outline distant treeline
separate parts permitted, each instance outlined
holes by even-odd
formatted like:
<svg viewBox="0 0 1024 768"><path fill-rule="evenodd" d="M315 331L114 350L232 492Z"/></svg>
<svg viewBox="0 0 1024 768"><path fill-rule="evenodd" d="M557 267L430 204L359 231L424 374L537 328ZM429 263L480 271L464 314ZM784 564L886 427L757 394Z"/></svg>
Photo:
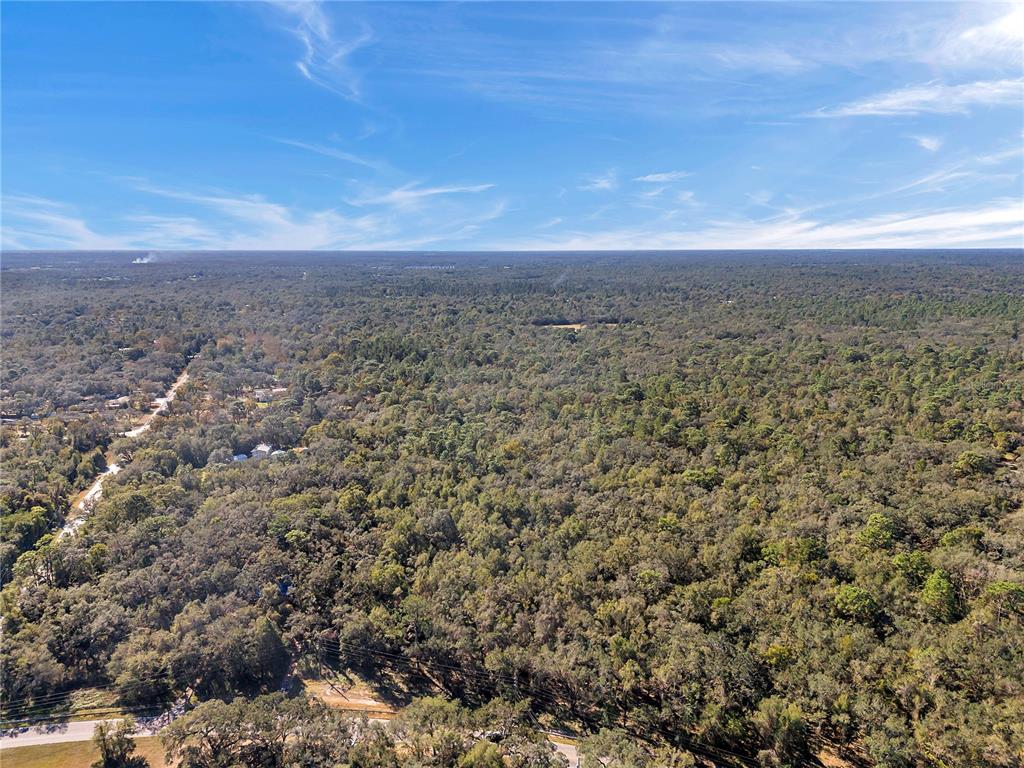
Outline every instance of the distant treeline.
<svg viewBox="0 0 1024 768"><path fill-rule="evenodd" d="M556 316L544 316L536 318L531 321L531 325L538 326L571 325L617 325L634 322L633 318L624 316L608 315L602 315L587 317L568 317L564 315Z"/></svg>

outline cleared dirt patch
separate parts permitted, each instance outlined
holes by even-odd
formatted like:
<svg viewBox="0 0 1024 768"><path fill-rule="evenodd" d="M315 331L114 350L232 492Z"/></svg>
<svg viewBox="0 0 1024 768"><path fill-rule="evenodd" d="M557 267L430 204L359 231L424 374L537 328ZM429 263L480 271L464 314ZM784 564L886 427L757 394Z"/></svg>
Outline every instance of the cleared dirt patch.
<svg viewBox="0 0 1024 768"><path fill-rule="evenodd" d="M388 716L395 714L395 710L387 704L379 700L367 684L354 678L338 677L324 680L303 680L302 685L307 694L320 699L333 708L359 712L364 712Z"/></svg>

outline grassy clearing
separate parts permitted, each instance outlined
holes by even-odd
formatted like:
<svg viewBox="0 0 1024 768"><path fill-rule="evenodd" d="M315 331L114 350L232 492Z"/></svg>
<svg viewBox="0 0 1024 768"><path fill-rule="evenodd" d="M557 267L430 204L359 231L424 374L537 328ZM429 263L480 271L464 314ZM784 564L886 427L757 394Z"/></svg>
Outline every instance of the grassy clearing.
<svg viewBox="0 0 1024 768"><path fill-rule="evenodd" d="M44 745L37 745L4 749L0 754L0 764L5 768L88 768L100 755L91 740ZM152 768L169 768L164 759L163 747L158 737L142 737L136 739L137 754L146 758Z"/></svg>

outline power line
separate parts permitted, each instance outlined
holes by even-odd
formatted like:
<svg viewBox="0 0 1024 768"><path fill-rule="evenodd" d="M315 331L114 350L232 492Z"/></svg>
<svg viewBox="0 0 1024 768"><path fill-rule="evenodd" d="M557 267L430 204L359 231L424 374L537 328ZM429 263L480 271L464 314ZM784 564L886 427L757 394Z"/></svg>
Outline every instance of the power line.
<svg viewBox="0 0 1024 768"><path fill-rule="evenodd" d="M119 685L112 683L100 684L68 691L50 694L40 697L26 697L0 702L0 714L8 719L21 715L30 715L42 712L64 705L73 705L72 699L75 694L86 691L85 696L107 692L119 697L124 694L131 693L166 678L165 674L157 674ZM91 707L87 705L75 707L75 712L84 711L104 705L96 705Z"/></svg>
<svg viewBox="0 0 1024 768"><path fill-rule="evenodd" d="M106 714L113 715L136 712L153 712L156 705L140 705L131 707L98 707L77 711L72 715L90 715L94 717L101 717ZM0 721L0 728L9 728L18 723L26 724L33 723L67 722L72 713L61 715L41 715Z"/></svg>
<svg viewBox="0 0 1024 768"><path fill-rule="evenodd" d="M145 676L119 686L116 682L101 683L60 692L51 693L40 697L24 696L0 701L0 708L27 701L33 702L40 700L57 697L69 697L82 690L95 691L127 687L146 682L152 682L168 676L166 672Z"/></svg>

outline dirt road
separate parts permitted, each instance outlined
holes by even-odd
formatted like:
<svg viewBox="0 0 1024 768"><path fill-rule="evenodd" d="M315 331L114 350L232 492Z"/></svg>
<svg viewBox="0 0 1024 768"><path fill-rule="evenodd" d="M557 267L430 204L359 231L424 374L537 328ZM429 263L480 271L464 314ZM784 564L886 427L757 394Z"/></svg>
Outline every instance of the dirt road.
<svg viewBox="0 0 1024 768"><path fill-rule="evenodd" d="M104 481L121 470L121 466L115 462L109 464L106 470L97 476L85 492L73 503L71 515L59 532L58 539L74 533L85 521L94 503L101 497ZM140 436L149 430L155 417L167 411L179 388L190 378L186 368L180 375L162 397L156 398L150 412L144 416L137 426L123 433L123 437L134 438Z"/></svg>

